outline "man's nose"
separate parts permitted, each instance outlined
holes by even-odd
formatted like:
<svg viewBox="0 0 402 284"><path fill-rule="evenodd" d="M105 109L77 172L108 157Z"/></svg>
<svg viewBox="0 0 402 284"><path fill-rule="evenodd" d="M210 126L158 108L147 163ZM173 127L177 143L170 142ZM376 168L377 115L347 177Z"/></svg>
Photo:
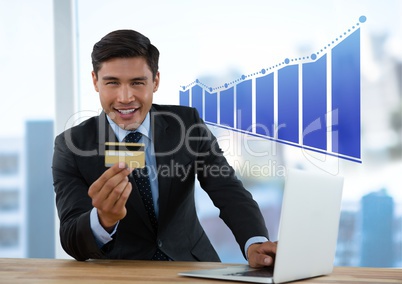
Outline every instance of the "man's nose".
<svg viewBox="0 0 402 284"><path fill-rule="evenodd" d="M119 91L118 97L120 102L127 103L132 101L135 100L135 96L134 95L128 86L122 85Z"/></svg>

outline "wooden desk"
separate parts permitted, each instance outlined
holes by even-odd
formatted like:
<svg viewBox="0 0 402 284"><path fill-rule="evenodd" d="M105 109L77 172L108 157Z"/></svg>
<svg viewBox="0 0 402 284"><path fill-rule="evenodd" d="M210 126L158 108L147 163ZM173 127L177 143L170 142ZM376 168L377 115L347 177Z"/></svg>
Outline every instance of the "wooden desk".
<svg viewBox="0 0 402 284"><path fill-rule="evenodd" d="M188 283L241 283L224 281L193 278L182 277L177 275L178 272L190 270L215 268L228 266L228 264L216 263L174 262L140 261L104 260L99 260L80 262L73 260L51 259L0 259L0 283L5 283L9 284L16 283L78 283L80 284L91 283L176 283L181 282ZM388 283L402 283L402 269L383 269L367 268L345 267L336 267L331 275L295 282L293 283L356 283L371 283L375 284Z"/></svg>

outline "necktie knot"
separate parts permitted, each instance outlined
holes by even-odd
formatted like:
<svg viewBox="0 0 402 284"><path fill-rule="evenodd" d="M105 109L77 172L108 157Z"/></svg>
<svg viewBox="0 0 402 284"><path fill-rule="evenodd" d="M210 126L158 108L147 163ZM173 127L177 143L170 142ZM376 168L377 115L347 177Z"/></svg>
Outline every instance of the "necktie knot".
<svg viewBox="0 0 402 284"><path fill-rule="evenodd" d="M132 143L136 143L141 139L142 135L140 132L136 131L137 132L132 132L127 135L123 140L123 142Z"/></svg>

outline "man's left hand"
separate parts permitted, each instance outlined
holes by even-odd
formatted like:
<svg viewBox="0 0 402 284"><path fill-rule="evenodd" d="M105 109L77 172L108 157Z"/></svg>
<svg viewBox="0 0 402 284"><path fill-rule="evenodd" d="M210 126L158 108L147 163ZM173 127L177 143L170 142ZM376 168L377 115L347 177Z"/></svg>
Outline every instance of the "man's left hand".
<svg viewBox="0 0 402 284"><path fill-rule="evenodd" d="M274 265L274 263L276 252L277 246L277 242L273 242L267 241L268 242L260 243L256 243L249 246L247 253L249 265L250 267L257 268L266 266L270 266Z"/></svg>

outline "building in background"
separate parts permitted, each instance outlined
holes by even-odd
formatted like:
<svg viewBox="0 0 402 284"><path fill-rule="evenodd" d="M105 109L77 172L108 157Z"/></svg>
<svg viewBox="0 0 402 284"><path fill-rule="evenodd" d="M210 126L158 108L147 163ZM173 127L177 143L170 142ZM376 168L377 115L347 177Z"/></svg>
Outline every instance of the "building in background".
<svg viewBox="0 0 402 284"><path fill-rule="evenodd" d="M360 265L366 267L390 267L394 266L395 253L394 232L394 202L392 197L388 195L385 189L375 192L370 193L362 197L361 204L361 233L362 237L361 248L361 258Z"/></svg>
<svg viewBox="0 0 402 284"><path fill-rule="evenodd" d="M0 257L24 257L26 254L26 230L25 209L24 172L23 163L24 163L23 144L23 138L4 138L0 140Z"/></svg>
<svg viewBox="0 0 402 284"><path fill-rule="evenodd" d="M53 134L53 121L47 120L28 121L26 124L26 137L25 141L26 157L26 178L27 214L26 213L27 228L27 256L31 258L55 258L55 224L54 220L55 212L55 206L52 174L51 167L52 163L54 139Z"/></svg>
<svg viewBox="0 0 402 284"><path fill-rule="evenodd" d="M12 257L51 258L55 257L55 248L54 195L52 183L51 164L53 152L53 122L47 120L37 121L27 121L24 138L14 138L0 139L0 257Z"/></svg>

